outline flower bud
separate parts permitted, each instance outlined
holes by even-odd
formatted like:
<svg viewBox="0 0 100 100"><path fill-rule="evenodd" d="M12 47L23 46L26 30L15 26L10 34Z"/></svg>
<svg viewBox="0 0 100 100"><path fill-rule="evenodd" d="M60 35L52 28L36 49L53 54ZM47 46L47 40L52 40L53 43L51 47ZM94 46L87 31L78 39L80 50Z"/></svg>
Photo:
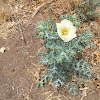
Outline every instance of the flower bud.
<svg viewBox="0 0 100 100"><path fill-rule="evenodd" d="M43 31L45 29L43 25L41 25L41 24L37 26L37 28Z"/></svg>

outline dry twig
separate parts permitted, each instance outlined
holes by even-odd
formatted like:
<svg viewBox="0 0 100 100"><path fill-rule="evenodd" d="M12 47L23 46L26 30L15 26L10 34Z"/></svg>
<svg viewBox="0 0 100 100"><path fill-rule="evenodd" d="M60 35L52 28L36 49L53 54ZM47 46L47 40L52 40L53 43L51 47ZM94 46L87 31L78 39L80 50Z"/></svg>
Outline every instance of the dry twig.
<svg viewBox="0 0 100 100"><path fill-rule="evenodd" d="M9 3L8 5L13 13L18 26L21 37L21 41L22 39L26 45L26 43L25 40L22 29L21 25L15 13L14 12L14 11L11 5Z"/></svg>
<svg viewBox="0 0 100 100"><path fill-rule="evenodd" d="M32 17L33 17L37 14L39 10L47 4L49 4L53 2L55 0L51 0L46 2L45 2L41 4L41 5L37 7L35 11L33 12Z"/></svg>

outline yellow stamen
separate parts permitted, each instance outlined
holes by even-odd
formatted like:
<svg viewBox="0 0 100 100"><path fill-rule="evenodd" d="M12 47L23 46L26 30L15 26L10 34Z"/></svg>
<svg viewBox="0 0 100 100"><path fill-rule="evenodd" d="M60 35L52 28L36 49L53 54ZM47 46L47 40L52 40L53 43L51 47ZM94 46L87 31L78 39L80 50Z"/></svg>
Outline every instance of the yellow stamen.
<svg viewBox="0 0 100 100"><path fill-rule="evenodd" d="M64 29L61 31L62 35L66 36L68 34L68 30L66 29Z"/></svg>

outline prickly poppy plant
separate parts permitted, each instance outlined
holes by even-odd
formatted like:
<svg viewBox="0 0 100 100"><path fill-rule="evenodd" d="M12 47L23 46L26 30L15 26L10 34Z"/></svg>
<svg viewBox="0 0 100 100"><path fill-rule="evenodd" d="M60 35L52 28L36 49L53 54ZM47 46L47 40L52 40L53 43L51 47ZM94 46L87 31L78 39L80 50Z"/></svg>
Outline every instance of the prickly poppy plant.
<svg viewBox="0 0 100 100"><path fill-rule="evenodd" d="M73 81L73 78L76 77L80 79L84 79L85 80L92 77L92 75L90 72L90 65L88 65L88 62L81 58L82 53L84 48L88 45L93 46L93 43L91 43L91 40L93 36L90 33L90 29L85 30L87 31L82 30L80 33L76 33L77 28L81 27L80 26L80 22L81 21L77 20L77 16L76 14L72 15L74 16L68 15L61 17L59 22L55 22L49 19L50 20L47 20L43 19L42 21L38 22L35 31L37 31L38 32L34 35L36 36L40 36L42 37L44 41L44 45L46 49L47 50L42 51L36 55L41 57L39 63L40 63L46 66L45 70L46 72L45 74L41 74L41 78L39 82L38 82L40 86L42 86L46 83L48 82L52 82L52 84L55 89L62 88L67 88L68 92L68 93L72 93L73 95L77 95L78 93L78 87L80 86L79 82L75 81Z"/></svg>

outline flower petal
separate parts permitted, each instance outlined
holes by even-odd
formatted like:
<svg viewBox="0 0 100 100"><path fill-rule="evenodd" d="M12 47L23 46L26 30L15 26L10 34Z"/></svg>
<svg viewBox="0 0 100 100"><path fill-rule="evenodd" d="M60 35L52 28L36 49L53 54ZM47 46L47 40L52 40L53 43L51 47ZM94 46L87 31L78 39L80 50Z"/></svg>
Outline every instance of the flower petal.
<svg viewBox="0 0 100 100"><path fill-rule="evenodd" d="M67 27L69 32L68 33L68 37L72 37L72 34L73 36L76 32L76 27L74 26L70 26L68 27Z"/></svg>
<svg viewBox="0 0 100 100"><path fill-rule="evenodd" d="M77 36L76 35L75 33L72 37L67 37L69 38L64 39L64 42L68 42Z"/></svg>
<svg viewBox="0 0 100 100"><path fill-rule="evenodd" d="M65 19L61 21L61 26L66 26L64 27L71 25L72 26L73 25L72 22L66 19Z"/></svg>
<svg viewBox="0 0 100 100"><path fill-rule="evenodd" d="M60 24L61 23L56 23L57 28L59 28Z"/></svg>

